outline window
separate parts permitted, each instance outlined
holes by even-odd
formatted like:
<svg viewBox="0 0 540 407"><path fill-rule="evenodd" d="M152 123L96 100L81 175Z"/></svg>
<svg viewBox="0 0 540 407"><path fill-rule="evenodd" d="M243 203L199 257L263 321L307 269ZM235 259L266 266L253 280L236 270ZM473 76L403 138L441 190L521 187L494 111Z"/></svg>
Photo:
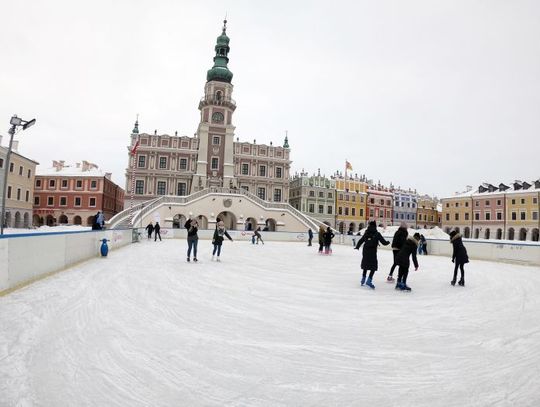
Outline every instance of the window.
<svg viewBox="0 0 540 407"><path fill-rule="evenodd" d="M182 196L186 195L187 188L187 184L185 183L178 183L177 188L177 194L178 196Z"/></svg>
<svg viewBox="0 0 540 407"><path fill-rule="evenodd" d="M40 204L40 198L39 196L35 196L34 199L34 204L35 206L39 206Z"/></svg>
<svg viewBox="0 0 540 407"><path fill-rule="evenodd" d="M333 196L333 194L329 192L327 196L327 197L331 199Z"/></svg>
<svg viewBox="0 0 540 407"><path fill-rule="evenodd" d="M215 157L212 157L211 160L211 169L214 170L218 170L219 168L219 158Z"/></svg>
<svg viewBox="0 0 540 407"><path fill-rule="evenodd" d="M469 202L465 202L465 207L468 207L469 206Z"/></svg>
<svg viewBox="0 0 540 407"><path fill-rule="evenodd" d="M532 220L538 220L538 212L532 212Z"/></svg>
<svg viewBox="0 0 540 407"><path fill-rule="evenodd" d="M159 169L166 169L167 167L167 157L159 157Z"/></svg>
<svg viewBox="0 0 540 407"><path fill-rule="evenodd" d="M342 215L342 207L338 207L338 214L341 215Z"/></svg>
<svg viewBox="0 0 540 407"><path fill-rule="evenodd" d="M384 199L380 199L380 205L383 206L384 204Z"/></svg>
<svg viewBox="0 0 540 407"><path fill-rule="evenodd" d="M13 173L14 169L14 163L10 163L10 172Z"/></svg>
<svg viewBox="0 0 540 407"><path fill-rule="evenodd" d="M456 213L455 216L455 220L458 221L459 221L459 213Z"/></svg>
<svg viewBox="0 0 540 407"><path fill-rule="evenodd" d="M83 184L82 180L77 180L76 183L76 189L82 189L83 185Z"/></svg>
<svg viewBox="0 0 540 407"><path fill-rule="evenodd" d="M180 170L186 170L187 168L187 159L185 158L181 158L180 161L179 166Z"/></svg>
<svg viewBox="0 0 540 407"><path fill-rule="evenodd" d="M475 206L478 207L479 207L479 201L475 201Z"/></svg>
<svg viewBox="0 0 540 407"><path fill-rule="evenodd" d="M243 185L240 187L244 190L249 192L249 186L245 185Z"/></svg>
<svg viewBox="0 0 540 407"><path fill-rule="evenodd" d="M355 209L356 208L352 208L351 210L351 214L352 216L356 216Z"/></svg>
<svg viewBox="0 0 540 407"><path fill-rule="evenodd" d="M517 214L516 212L512 212L511 215L511 219L513 220L517 220Z"/></svg>
<svg viewBox="0 0 540 407"><path fill-rule="evenodd" d="M142 180L136 180L135 187L135 194L141 195L144 194L144 181Z"/></svg>
<svg viewBox="0 0 540 407"><path fill-rule="evenodd" d="M11 199L11 194L12 188L13 187L9 186L7 188L7 199Z"/></svg>
<svg viewBox="0 0 540 407"><path fill-rule="evenodd" d="M19 187L17 190L17 200L21 200L21 190Z"/></svg>
<svg viewBox="0 0 540 407"><path fill-rule="evenodd" d="M260 167L259 165L259 176L264 177L266 176L266 167L265 165L261 165Z"/></svg>
<svg viewBox="0 0 540 407"><path fill-rule="evenodd" d="M282 178L282 168L280 167L276 167L276 178Z"/></svg>
<svg viewBox="0 0 540 407"><path fill-rule="evenodd" d="M220 143L220 137L218 136L213 136L212 140L212 144L215 145L219 145Z"/></svg>
<svg viewBox="0 0 540 407"><path fill-rule="evenodd" d="M446 203L446 207L449 208L450 204L448 203Z"/></svg>
<svg viewBox="0 0 540 407"><path fill-rule="evenodd" d="M513 199L511 201L512 205L515 205L516 201L517 200Z"/></svg>
<svg viewBox="0 0 540 407"><path fill-rule="evenodd" d="M539 198L535 197L533 199L533 204L538 204L538 199Z"/></svg>
<svg viewBox="0 0 540 407"><path fill-rule="evenodd" d="M74 206L78 207L82 206L81 205L82 198L80 197L75 197L74 204Z"/></svg>
<svg viewBox="0 0 540 407"><path fill-rule="evenodd" d="M469 213L465 213L465 220L468 221L469 219ZM458 216L459 218L458 214L456 214L457 216L456 220L458 220Z"/></svg>
<svg viewBox="0 0 540 407"><path fill-rule="evenodd" d="M344 208L345 212L345 216L349 216L349 208L347 207Z"/></svg>
<svg viewBox="0 0 540 407"><path fill-rule="evenodd" d="M450 214L448 213L446 213L446 221L449 221L450 219Z"/></svg>
<svg viewBox="0 0 540 407"><path fill-rule="evenodd" d="M165 195L166 193L166 182L164 181L158 181L157 184L157 195Z"/></svg>
<svg viewBox="0 0 540 407"><path fill-rule="evenodd" d="M314 213L314 204L309 204L308 209L308 210L310 213Z"/></svg>
<svg viewBox="0 0 540 407"><path fill-rule="evenodd" d="M67 179L63 179L61 182L61 188L66 189L64 188L68 188L68 181Z"/></svg>
<svg viewBox="0 0 540 407"><path fill-rule="evenodd" d="M54 204L54 197L50 196L47 199L47 206L53 206Z"/></svg>
<svg viewBox="0 0 540 407"><path fill-rule="evenodd" d="M370 215L369 215L372 219L374 216L374 209L370 209L369 212Z"/></svg>
<svg viewBox="0 0 540 407"><path fill-rule="evenodd" d="M67 197L63 196L64 197L60 197L60 206L67 206Z"/></svg>
<svg viewBox="0 0 540 407"><path fill-rule="evenodd" d="M332 206L328 206L327 209L327 214L330 214L331 215L333 211L332 210Z"/></svg>
<svg viewBox="0 0 540 407"><path fill-rule="evenodd" d="M319 205L318 208L318 213L320 214L324 214L324 205Z"/></svg>
<svg viewBox="0 0 540 407"><path fill-rule="evenodd" d="M523 197L521 200L521 204L524 205L525 204L525 200Z"/></svg>
<svg viewBox="0 0 540 407"><path fill-rule="evenodd" d="M281 202L282 194L282 190L280 189L274 189L274 202Z"/></svg>
<svg viewBox="0 0 540 407"><path fill-rule="evenodd" d="M258 187L257 192L257 196L261 199L265 200L266 198L266 189L263 187Z"/></svg>
<svg viewBox="0 0 540 407"><path fill-rule="evenodd" d="M315 197L315 192L312 190L309 191L309 196L311 197Z"/></svg>
<svg viewBox="0 0 540 407"><path fill-rule="evenodd" d="M490 201L488 200L485 201L485 206L490 206Z"/></svg>
<svg viewBox="0 0 540 407"><path fill-rule="evenodd" d="M476 212L475 215L475 220L480 220L480 213Z"/></svg>
<svg viewBox="0 0 540 407"><path fill-rule="evenodd" d="M360 215L358 216L363 217L364 216L363 209L364 208L360 208Z"/></svg>
<svg viewBox="0 0 540 407"><path fill-rule="evenodd" d="M96 205L96 198L94 197L90 197L89 200L89 207L95 207Z"/></svg>
<svg viewBox="0 0 540 407"><path fill-rule="evenodd" d="M491 214L490 212L486 212L485 215L485 220L487 221L491 220Z"/></svg>
<svg viewBox="0 0 540 407"><path fill-rule="evenodd" d="M391 206L391 201L390 200L386 200L386 204L387 206Z"/></svg>
<svg viewBox="0 0 540 407"><path fill-rule="evenodd" d="M498 220L502 220L502 212L497 212L496 215L496 219Z"/></svg>
<svg viewBox="0 0 540 407"><path fill-rule="evenodd" d="M456 202L455 205L456 208L459 207L459 202Z"/></svg>
<svg viewBox="0 0 540 407"><path fill-rule="evenodd" d="M35 186L36 184L36 188L41 188L41 183L42 185L41 179L36 179Z"/></svg>
<svg viewBox="0 0 540 407"><path fill-rule="evenodd" d="M97 180L93 180L92 179L90 188L93 189L97 189Z"/></svg>
<svg viewBox="0 0 540 407"><path fill-rule="evenodd" d="M56 180L53 179L49 180L49 188L55 188L55 181Z"/></svg>
<svg viewBox="0 0 540 407"><path fill-rule="evenodd" d="M243 162L241 171L242 175L249 175L249 164L245 163L244 163Z"/></svg>
<svg viewBox="0 0 540 407"><path fill-rule="evenodd" d="M143 168L146 167L146 156L144 155L139 155L138 157L138 161L137 165L139 168Z"/></svg>
<svg viewBox="0 0 540 407"><path fill-rule="evenodd" d="M19 166L19 175L22 176L23 174L23 167L21 166Z"/></svg>
<svg viewBox="0 0 540 407"><path fill-rule="evenodd" d="M502 204L502 200L498 199L497 202L497 206L501 206Z"/></svg>
<svg viewBox="0 0 540 407"><path fill-rule="evenodd" d="M526 220L526 212L520 212L520 220Z"/></svg>
<svg viewBox="0 0 540 407"><path fill-rule="evenodd" d="M27 172L27 178L31 178L31 171L30 168Z"/></svg>
<svg viewBox="0 0 540 407"><path fill-rule="evenodd" d="M0 158L0 169L4 167L4 159L2 158Z"/></svg>

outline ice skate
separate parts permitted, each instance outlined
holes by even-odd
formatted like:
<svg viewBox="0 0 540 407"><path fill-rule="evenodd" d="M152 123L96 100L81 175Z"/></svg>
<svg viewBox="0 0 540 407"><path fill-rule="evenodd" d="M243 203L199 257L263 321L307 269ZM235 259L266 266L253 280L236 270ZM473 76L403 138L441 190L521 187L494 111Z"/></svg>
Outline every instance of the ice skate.
<svg viewBox="0 0 540 407"><path fill-rule="evenodd" d="M365 286L364 285L366 281L366 277L367 276L363 275L361 281L361 286Z"/></svg>
<svg viewBox="0 0 540 407"><path fill-rule="evenodd" d="M463 279L459 281L458 284L460 286L464 286L465 284Z"/></svg>
<svg viewBox="0 0 540 407"><path fill-rule="evenodd" d="M194 262L198 262L198 259L196 258L193 259Z"/></svg>
<svg viewBox="0 0 540 407"><path fill-rule="evenodd" d="M403 284L401 289L402 291L406 291L410 292L412 289L405 284Z"/></svg>
<svg viewBox="0 0 540 407"><path fill-rule="evenodd" d="M190 257L187 257L187 262L190 262Z"/></svg>
<svg viewBox="0 0 540 407"><path fill-rule="evenodd" d="M219 255L216 260L217 262L221 262L220 261Z"/></svg>
<svg viewBox="0 0 540 407"><path fill-rule="evenodd" d="M390 283L394 282L395 280L390 274L387 278L387 282Z"/></svg>
<svg viewBox="0 0 540 407"><path fill-rule="evenodd" d="M402 283L398 282L395 287L395 290L402 290Z"/></svg>
<svg viewBox="0 0 540 407"><path fill-rule="evenodd" d="M449 283L453 286L455 286L456 282L456 280L454 279Z"/></svg>
<svg viewBox="0 0 540 407"><path fill-rule="evenodd" d="M372 284L372 279L370 278L368 278L366 284L366 286L372 289L375 289L375 287L373 283Z"/></svg>

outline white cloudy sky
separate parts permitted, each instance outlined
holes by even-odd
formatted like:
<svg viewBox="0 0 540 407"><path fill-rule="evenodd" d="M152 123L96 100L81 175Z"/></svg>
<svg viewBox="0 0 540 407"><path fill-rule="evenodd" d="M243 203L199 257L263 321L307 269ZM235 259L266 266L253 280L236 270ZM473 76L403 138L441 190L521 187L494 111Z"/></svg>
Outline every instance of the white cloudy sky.
<svg viewBox="0 0 540 407"><path fill-rule="evenodd" d="M228 12L228 33L231 38L230 67L233 73L234 94L238 107L235 114L236 136L242 140L281 143L288 129L294 170L322 171L327 174L343 169L346 157L358 172L380 182L415 188L424 193L446 195L482 181L497 182L512 179L537 179L540 175L539 155L540 143L540 2L534 0L382 1L275 1L82 0L0 0L0 123L0 133L6 138L10 116L15 113L26 119L37 117L37 125L20 135L20 152L48 166L53 159L88 160L113 173L113 179L123 187L129 137L136 114L140 114L140 131L192 135L198 125L198 100L202 95L207 70L212 67L215 39L220 33L224 13Z"/></svg>

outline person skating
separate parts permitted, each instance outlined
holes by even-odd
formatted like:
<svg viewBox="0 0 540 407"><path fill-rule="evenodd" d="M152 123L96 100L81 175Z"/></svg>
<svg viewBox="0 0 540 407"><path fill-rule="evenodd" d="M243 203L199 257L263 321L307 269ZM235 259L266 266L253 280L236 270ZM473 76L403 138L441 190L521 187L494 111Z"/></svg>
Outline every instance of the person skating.
<svg viewBox="0 0 540 407"><path fill-rule="evenodd" d="M214 247L212 255L212 262L214 259L214 257L217 253L217 260L219 263L220 259L221 247L225 236L232 242L233 240L228 233L225 228L223 221L218 221L213 237L212 244L213 242Z"/></svg>
<svg viewBox="0 0 540 407"><path fill-rule="evenodd" d="M319 251L318 249L319 254L321 254L323 253L324 241L324 235L326 231L325 226L326 225L320 225L318 233L319 247Z"/></svg>
<svg viewBox="0 0 540 407"><path fill-rule="evenodd" d="M159 237L160 242L162 239L160 233L160 227L159 222L156 221L156 223L154 227L154 241L158 241L157 240L158 235Z"/></svg>
<svg viewBox="0 0 540 407"><path fill-rule="evenodd" d="M421 237L422 249L422 253L425 255L427 255L427 241L423 234L421 234L420 237Z"/></svg>
<svg viewBox="0 0 540 407"><path fill-rule="evenodd" d="M153 230L154 232L154 227L152 223L153 222L150 222L145 229L147 232L148 240L150 240L152 236Z"/></svg>
<svg viewBox="0 0 540 407"><path fill-rule="evenodd" d="M309 228L308 231L308 246L312 246L313 234L313 232L311 228Z"/></svg>
<svg viewBox="0 0 540 407"><path fill-rule="evenodd" d="M467 251L462 241L461 235L455 231L450 232L450 242L452 243L453 247L452 262L455 264L453 278L450 285L455 285L456 281L458 268L460 269L460 273L461 277L458 283L461 287L465 285L464 276L464 265L469 262Z"/></svg>
<svg viewBox="0 0 540 407"><path fill-rule="evenodd" d="M332 239L333 239L335 235L332 231L330 226L328 226L326 231L323 235L324 247L324 253L327 254L331 254L331 247Z"/></svg>
<svg viewBox="0 0 540 407"><path fill-rule="evenodd" d="M261 229L259 226L254 232L254 236L256 239L256 244L258 244L260 240L264 246L264 242L260 233Z"/></svg>
<svg viewBox="0 0 540 407"><path fill-rule="evenodd" d="M387 278L387 282L392 282L396 280L393 277L393 273L395 269L398 265L396 260L399 252L408 236L407 225L403 221L400 226L393 236L391 248L392 248L393 258L393 264L390 270L390 272Z"/></svg>
<svg viewBox="0 0 540 407"><path fill-rule="evenodd" d="M386 245L391 244L377 231L376 222L370 221L368 227L365 232L356 245L355 249L357 250L364 244L362 255L361 268L363 271L361 283L362 287L365 283L369 288L376 289L372 281L375 273L378 269L377 250L379 243ZM366 281L367 272L369 269L370 273Z"/></svg>
<svg viewBox="0 0 540 407"><path fill-rule="evenodd" d="M415 233L412 237L408 236L397 256L397 263L399 267L398 272L398 278L396 286L396 290L411 291L411 288L407 286L407 279L409 271L410 263L409 257L412 256L413 262L416 270L418 270L417 252L420 239L420 233Z"/></svg>
<svg viewBox="0 0 540 407"><path fill-rule="evenodd" d="M185 223L185 227L187 230L187 238L188 246L187 257L187 261L190 262L190 258L192 249L193 249L193 261L196 262L198 261L197 256L198 234L198 221L190 219Z"/></svg>

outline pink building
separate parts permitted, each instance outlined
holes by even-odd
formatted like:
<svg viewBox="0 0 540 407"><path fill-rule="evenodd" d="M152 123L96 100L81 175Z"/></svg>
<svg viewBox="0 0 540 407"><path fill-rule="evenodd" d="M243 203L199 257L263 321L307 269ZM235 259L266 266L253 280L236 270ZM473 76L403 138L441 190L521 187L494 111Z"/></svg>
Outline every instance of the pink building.
<svg viewBox="0 0 540 407"><path fill-rule="evenodd" d="M392 225L393 219L393 194L391 190L378 184L379 185L369 184L367 191L368 196L367 203L368 221L375 220L378 226L381 225L384 227Z"/></svg>

